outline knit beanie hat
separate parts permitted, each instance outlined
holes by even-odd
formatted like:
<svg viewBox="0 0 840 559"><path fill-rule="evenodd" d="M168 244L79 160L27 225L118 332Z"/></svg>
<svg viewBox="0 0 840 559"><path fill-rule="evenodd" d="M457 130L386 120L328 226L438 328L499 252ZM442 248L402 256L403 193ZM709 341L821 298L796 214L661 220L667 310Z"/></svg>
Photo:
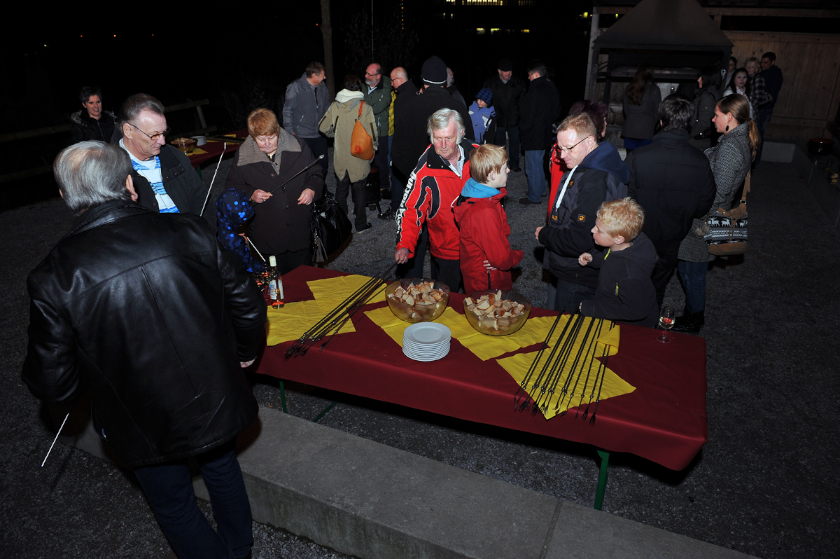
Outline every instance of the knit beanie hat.
<svg viewBox="0 0 840 559"><path fill-rule="evenodd" d="M493 95L492 91L488 88L480 89L476 95L476 98L483 101L488 105L492 104Z"/></svg>
<svg viewBox="0 0 840 559"><path fill-rule="evenodd" d="M432 85L445 85L447 78L446 64L442 59L437 56L432 56L423 63L421 71L421 76L424 83Z"/></svg>
<svg viewBox="0 0 840 559"><path fill-rule="evenodd" d="M512 62L510 58L505 57L505 58L500 59L497 66L498 70L505 72L512 71L513 67Z"/></svg>

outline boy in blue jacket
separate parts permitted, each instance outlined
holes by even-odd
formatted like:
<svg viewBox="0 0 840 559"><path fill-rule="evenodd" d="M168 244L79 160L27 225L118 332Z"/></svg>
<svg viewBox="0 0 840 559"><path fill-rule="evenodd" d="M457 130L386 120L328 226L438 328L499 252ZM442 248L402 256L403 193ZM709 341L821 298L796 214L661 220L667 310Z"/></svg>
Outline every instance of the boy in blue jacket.
<svg viewBox="0 0 840 559"><path fill-rule="evenodd" d="M580 305L580 312L584 315L654 328L657 324L659 313L655 289L651 279L651 274L658 257L654 246L647 236L641 232L644 221L644 211L638 203L628 197L602 203L598 211L592 232L595 243L607 250L580 254L578 261L581 266L589 265L600 270L596 292L593 300L585 300Z"/></svg>

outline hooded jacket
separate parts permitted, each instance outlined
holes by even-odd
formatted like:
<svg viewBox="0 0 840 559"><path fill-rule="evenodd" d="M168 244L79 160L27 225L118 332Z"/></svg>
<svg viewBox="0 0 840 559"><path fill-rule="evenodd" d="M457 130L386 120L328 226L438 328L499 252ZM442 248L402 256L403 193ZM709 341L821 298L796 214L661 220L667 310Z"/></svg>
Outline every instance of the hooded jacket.
<svg viewBox="0 0 840 559"><path fill-rule="evenodd" d="M397 250L407 248L413 257L423 223L427 222L432 256L447 260L458 260L460 256L460 234L454 219L452 205L460 194L465 183L470 177L469 155L473 148L480 147L465 139L459 143L465 158L460 178L436 152L430 145L422 155L410 177L396 217L397 231Z"/></svg>
<svg viewBox="0 0 840 559"><path fill-rule="evenodd" d="M314 165L287 184L282 184L316 159L304 141L293 136L281 128L278 137L277 151L273 162L262 152L253 137L249 136L237 151L226 182L226 188L235 188L244 192L250 198L257 189L272 192L272 197L254 207L255 217L248 227L250 239L264 256L280 254L285 252L306 250L311 244L311 206L298 204L298 199L305 188L313 189L315 201L320 198L324 183L321 165Z"/></svg>
<svg viewBox="0 0 840 559"><path fill-rule="evenodd" d="M95 429L130 467L138 467L197 455L230 441L256 418L258 408L240 364L256 357L264 336L266 305L254 282L229 253L221 249L204 219L189 214L158 214L128 201L110 201L85 210L76 220L72 229L30 274L27 281L31 301L28 351L21 376L35 396L47 402L71 404L85 388L91 393Z"/></svg>
<svg viewBox="0 0 840 559"><path fill-rule="evenodd" d="M587 267L592 266L600 269L594 299L583 301L581 307L581 315L612 320L652 328L657 325L659 312L655 289L650 278L657 259L656 249L644 233L640 233L633 241L632 245L620 251L598 251L593 253L593 260Z"/></svg>
<svg viewBox="0 0 840 559"><path fill-rule="evenodd" d="M335 138L334 149L334 171L339 180L349 174L350 181L354 183L363 179L369 174L371 161L361 159L352 155L350 149L352 135L356 120L360 122L363 128L372 137L374 150L378 149L379 134L374 122L374 114L371 106L365 103L361 111L361 118L359 109L364 96L361 92L356 92L343 89L336 94L336 99L322 119L319 125L319 130L327 136Z"/></svg>
<svg viewBox="0 0 840 559"><path fill-rule="evenodd" d="M474 138L477 144L481 145L494 140L496 128L495 119L495 109L491 106L479 107L476 100L468 107L474 133Z"/></svg>
<svg viewBox="0 0 840 559"><path fill-rule="evenodd" d="M546 255L548 267L555 276L569 282L593 288L597 285L597 271L588 266L582 268L577 261L580 254L591 251L595 246L591 231L596 219L596 213L603 202L626 197L629 173L616 148L608 142L603 142L586 156L573 172L567 188L558 207L557 198L553 202L548 226L541 230L537 240L547 248ZM559 197L562 192L561 183Z"/></svg>
<svg viewBox="0 0 840 559"><path fill-rule="evenodd" d="M523 251L511 249L509 241L510 230L503 204L507 192L505 188L499 190L481 184L470 177L466 183L453 207L455 220L460 229L460 266L463 278L465 293L470 294L489 289L511 290L512 286L511 269L523 259ZM486 259L495 270L488 271L483 264Z"/></svg>

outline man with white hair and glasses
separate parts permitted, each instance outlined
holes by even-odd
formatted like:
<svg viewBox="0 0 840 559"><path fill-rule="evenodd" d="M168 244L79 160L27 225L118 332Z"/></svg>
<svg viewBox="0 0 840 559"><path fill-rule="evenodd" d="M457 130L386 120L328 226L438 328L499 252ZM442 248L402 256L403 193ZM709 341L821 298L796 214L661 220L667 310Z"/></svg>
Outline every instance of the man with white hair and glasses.
<svg viewBox="0 0 840 559"><path fill-rule="evenodd" d="M548 226L536 228L536 239L546 247L545 262L557 284L555 301L548 302L554 310L571 313L577 312L582 301L594 298L598 277L598 270L578 265L578 256L593 249L595 245L591 231L594 225L597 211L603 202L625 197L630 177L629 171L614 146L607 142L598 143L597 129L588 114L581 113L566 118L558 127L557 140L558 155L570 170L564 177L557 198L553 200Z"/></svg>
<svg viewBox="0 0 840 559"><path fill-rule="evenodd" d="M458 291L461 280L459 257L460 245L460 234L454 219L452 204L460 194L464 184L469 177L469 159L471 150L478 147L465 137L465 126L463 118L456 109L439 109L429 118L427 130L432 143L422 155L410 177L396 218L397 228L397 242L395 261L403 263L413 256L423 224L427 224L431 247L432 261L431 277L444 283L454 292Z"/></svg>

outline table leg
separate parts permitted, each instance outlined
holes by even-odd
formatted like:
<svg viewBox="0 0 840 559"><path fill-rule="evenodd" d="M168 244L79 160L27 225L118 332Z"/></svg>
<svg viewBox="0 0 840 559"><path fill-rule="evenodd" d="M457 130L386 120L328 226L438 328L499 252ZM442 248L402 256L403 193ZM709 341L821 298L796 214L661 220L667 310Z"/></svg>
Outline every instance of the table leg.
<svg viewBox="0 0 840 559"><path fill-rule="evenodd" d="M600 470L594 508L601 511L608 477L609 461L610 455L608 451L597 449L597 452L601 460Z"/></svg>
<svg viewBox="0 0 840 559"><path fill-rule="evenodd" d="M337 402L333 402L328 406L317 416L313 420L313 422L317 422L333 407L337 404Z"/></svg>

